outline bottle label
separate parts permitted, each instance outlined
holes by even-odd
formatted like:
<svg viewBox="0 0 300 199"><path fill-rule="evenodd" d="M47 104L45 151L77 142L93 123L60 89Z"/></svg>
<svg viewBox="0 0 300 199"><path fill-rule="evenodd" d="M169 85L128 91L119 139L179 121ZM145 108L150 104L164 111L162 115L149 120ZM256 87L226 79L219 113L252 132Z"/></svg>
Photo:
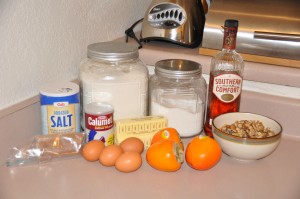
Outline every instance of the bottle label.
<svg viewBox="0 0 300 199"><path fill-rule="evenodd" d="M110 145L114 143L113 126L114 126L113 119L113 113L111 110L111 112L98 115L99 114L94 115L94 114L85 113L85 131L88 136L87 135L87 140L88 142L94 140L101 140L106 146Z"/></svg>
<svg viewBox="0 0 300 199"><path fill-rule="evenodd" d="M242 79L239 75L233 74L221 74L223 75L219 75L214 78L213 87L213 92L217 97L219 100L225 103L229 103L233 101L240 95L242 88Z"/></svg>
<svg viewBox="0 0 300 199"><path fill-rule="evenodd" d="M80 132L80 110L79 97L80 99L79 93L75 93L77 94L62 97L58 97L50 95L46 95L40 94L41 104L41 112L42 128L43 134L63 133L67 133Z"/></svg>

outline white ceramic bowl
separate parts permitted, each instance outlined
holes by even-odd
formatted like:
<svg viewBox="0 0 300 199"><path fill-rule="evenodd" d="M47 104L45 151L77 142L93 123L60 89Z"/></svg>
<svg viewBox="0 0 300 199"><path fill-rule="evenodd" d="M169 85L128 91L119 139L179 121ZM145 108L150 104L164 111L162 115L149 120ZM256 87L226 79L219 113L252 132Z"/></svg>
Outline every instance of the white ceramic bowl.
<svg viewBox="0 0 300 199"><path fill-rule="evenodd" d="M224 153L238 160L251 161L263 158L269 155L276 149L279 144L281 139L282 129L281 125L276 121L268 117L262 115L250 113L235 112L233 113L229 113L223 114L215 118L212 123L212 127L214 139L218 141ZM231 124L240 120L257 120L262 122L265 127L269 127L271 130L275 132L275 135L270 137L264 138L243 138L236 136L231 135L220 130L221 127L226 124Z"/></svg>

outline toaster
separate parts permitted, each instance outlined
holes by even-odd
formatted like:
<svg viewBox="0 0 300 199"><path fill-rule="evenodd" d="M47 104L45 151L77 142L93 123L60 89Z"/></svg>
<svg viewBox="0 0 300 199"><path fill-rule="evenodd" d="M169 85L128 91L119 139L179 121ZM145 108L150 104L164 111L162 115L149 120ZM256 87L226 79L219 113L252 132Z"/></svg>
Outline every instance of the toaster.
<svg viewBox="0 0 300 199"><path fill-rule="evenodd" d="M202 41L203 33L205 22L205 13L207 10L207 5L205 5L199 0L153 0L150 5L146 12L143 20L142 27L140 35L140 41L146 43L153 40L169 42L182 46L190 48L195 48L199 46ZM202 2L206 3L205 0Z"/></svg>

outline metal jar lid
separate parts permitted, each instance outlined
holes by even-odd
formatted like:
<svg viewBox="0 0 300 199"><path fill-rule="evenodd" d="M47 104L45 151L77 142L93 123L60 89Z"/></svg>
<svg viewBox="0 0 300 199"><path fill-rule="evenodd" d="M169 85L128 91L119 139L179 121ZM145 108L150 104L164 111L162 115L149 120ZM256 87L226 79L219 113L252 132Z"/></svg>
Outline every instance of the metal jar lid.
<svg viewBox="0 0 300 199"><path fill-rule="evenodd" d="M156 62L155 67L155 74L156 74L160 76L171 78L181 78L183 79L193 77L199 77L202 73L202 67L199 63L192 61L180 59L166 59L168 60L163 60Z"/></svg>
<svg viewBox="0 0 300 199"><path fill-rule="evenodd" d="M99 42L101 43L96 43L88 45L87 50L87 57L94 60L116 61L122 61L127 60L134 59L138 58L139 54L138 53L138 47L126 43L116 42Z"/></svg>

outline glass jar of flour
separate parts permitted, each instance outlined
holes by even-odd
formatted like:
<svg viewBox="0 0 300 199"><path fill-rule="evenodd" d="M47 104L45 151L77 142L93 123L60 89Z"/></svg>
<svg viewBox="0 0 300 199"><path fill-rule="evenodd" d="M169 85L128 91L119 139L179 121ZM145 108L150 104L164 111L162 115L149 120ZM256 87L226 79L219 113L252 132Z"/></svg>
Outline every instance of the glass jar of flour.
<svg viewBox="0 0 300 199"><path fill-rule="evenodd" d="M165 60L158 61L155 65L155 74L151 77L149 86L150 92L150 115L162 115L168 118L168 126L177 129L181 137L188 137L196 135L202 132L203 128L205 104L206 104L206 99L207 85L205 80L202 76L202 68L200 64L189 60L173 59Z"/></svg>
<svg viewBox="0 0 300 199"><path fill-rule="evenodd" d="M127 43L115 42L103 42L101 43L96 43L92 44L87 47L87 58L81 63L80 70L80 78L82 110L84 110L86 105L93 102L99 102L111 104L114 109L114 119L119 119L143 116L147 115L148 89L148 68L139 60L138 48ZM82 121L82 126L84 126L84 121Z"/></svg>

